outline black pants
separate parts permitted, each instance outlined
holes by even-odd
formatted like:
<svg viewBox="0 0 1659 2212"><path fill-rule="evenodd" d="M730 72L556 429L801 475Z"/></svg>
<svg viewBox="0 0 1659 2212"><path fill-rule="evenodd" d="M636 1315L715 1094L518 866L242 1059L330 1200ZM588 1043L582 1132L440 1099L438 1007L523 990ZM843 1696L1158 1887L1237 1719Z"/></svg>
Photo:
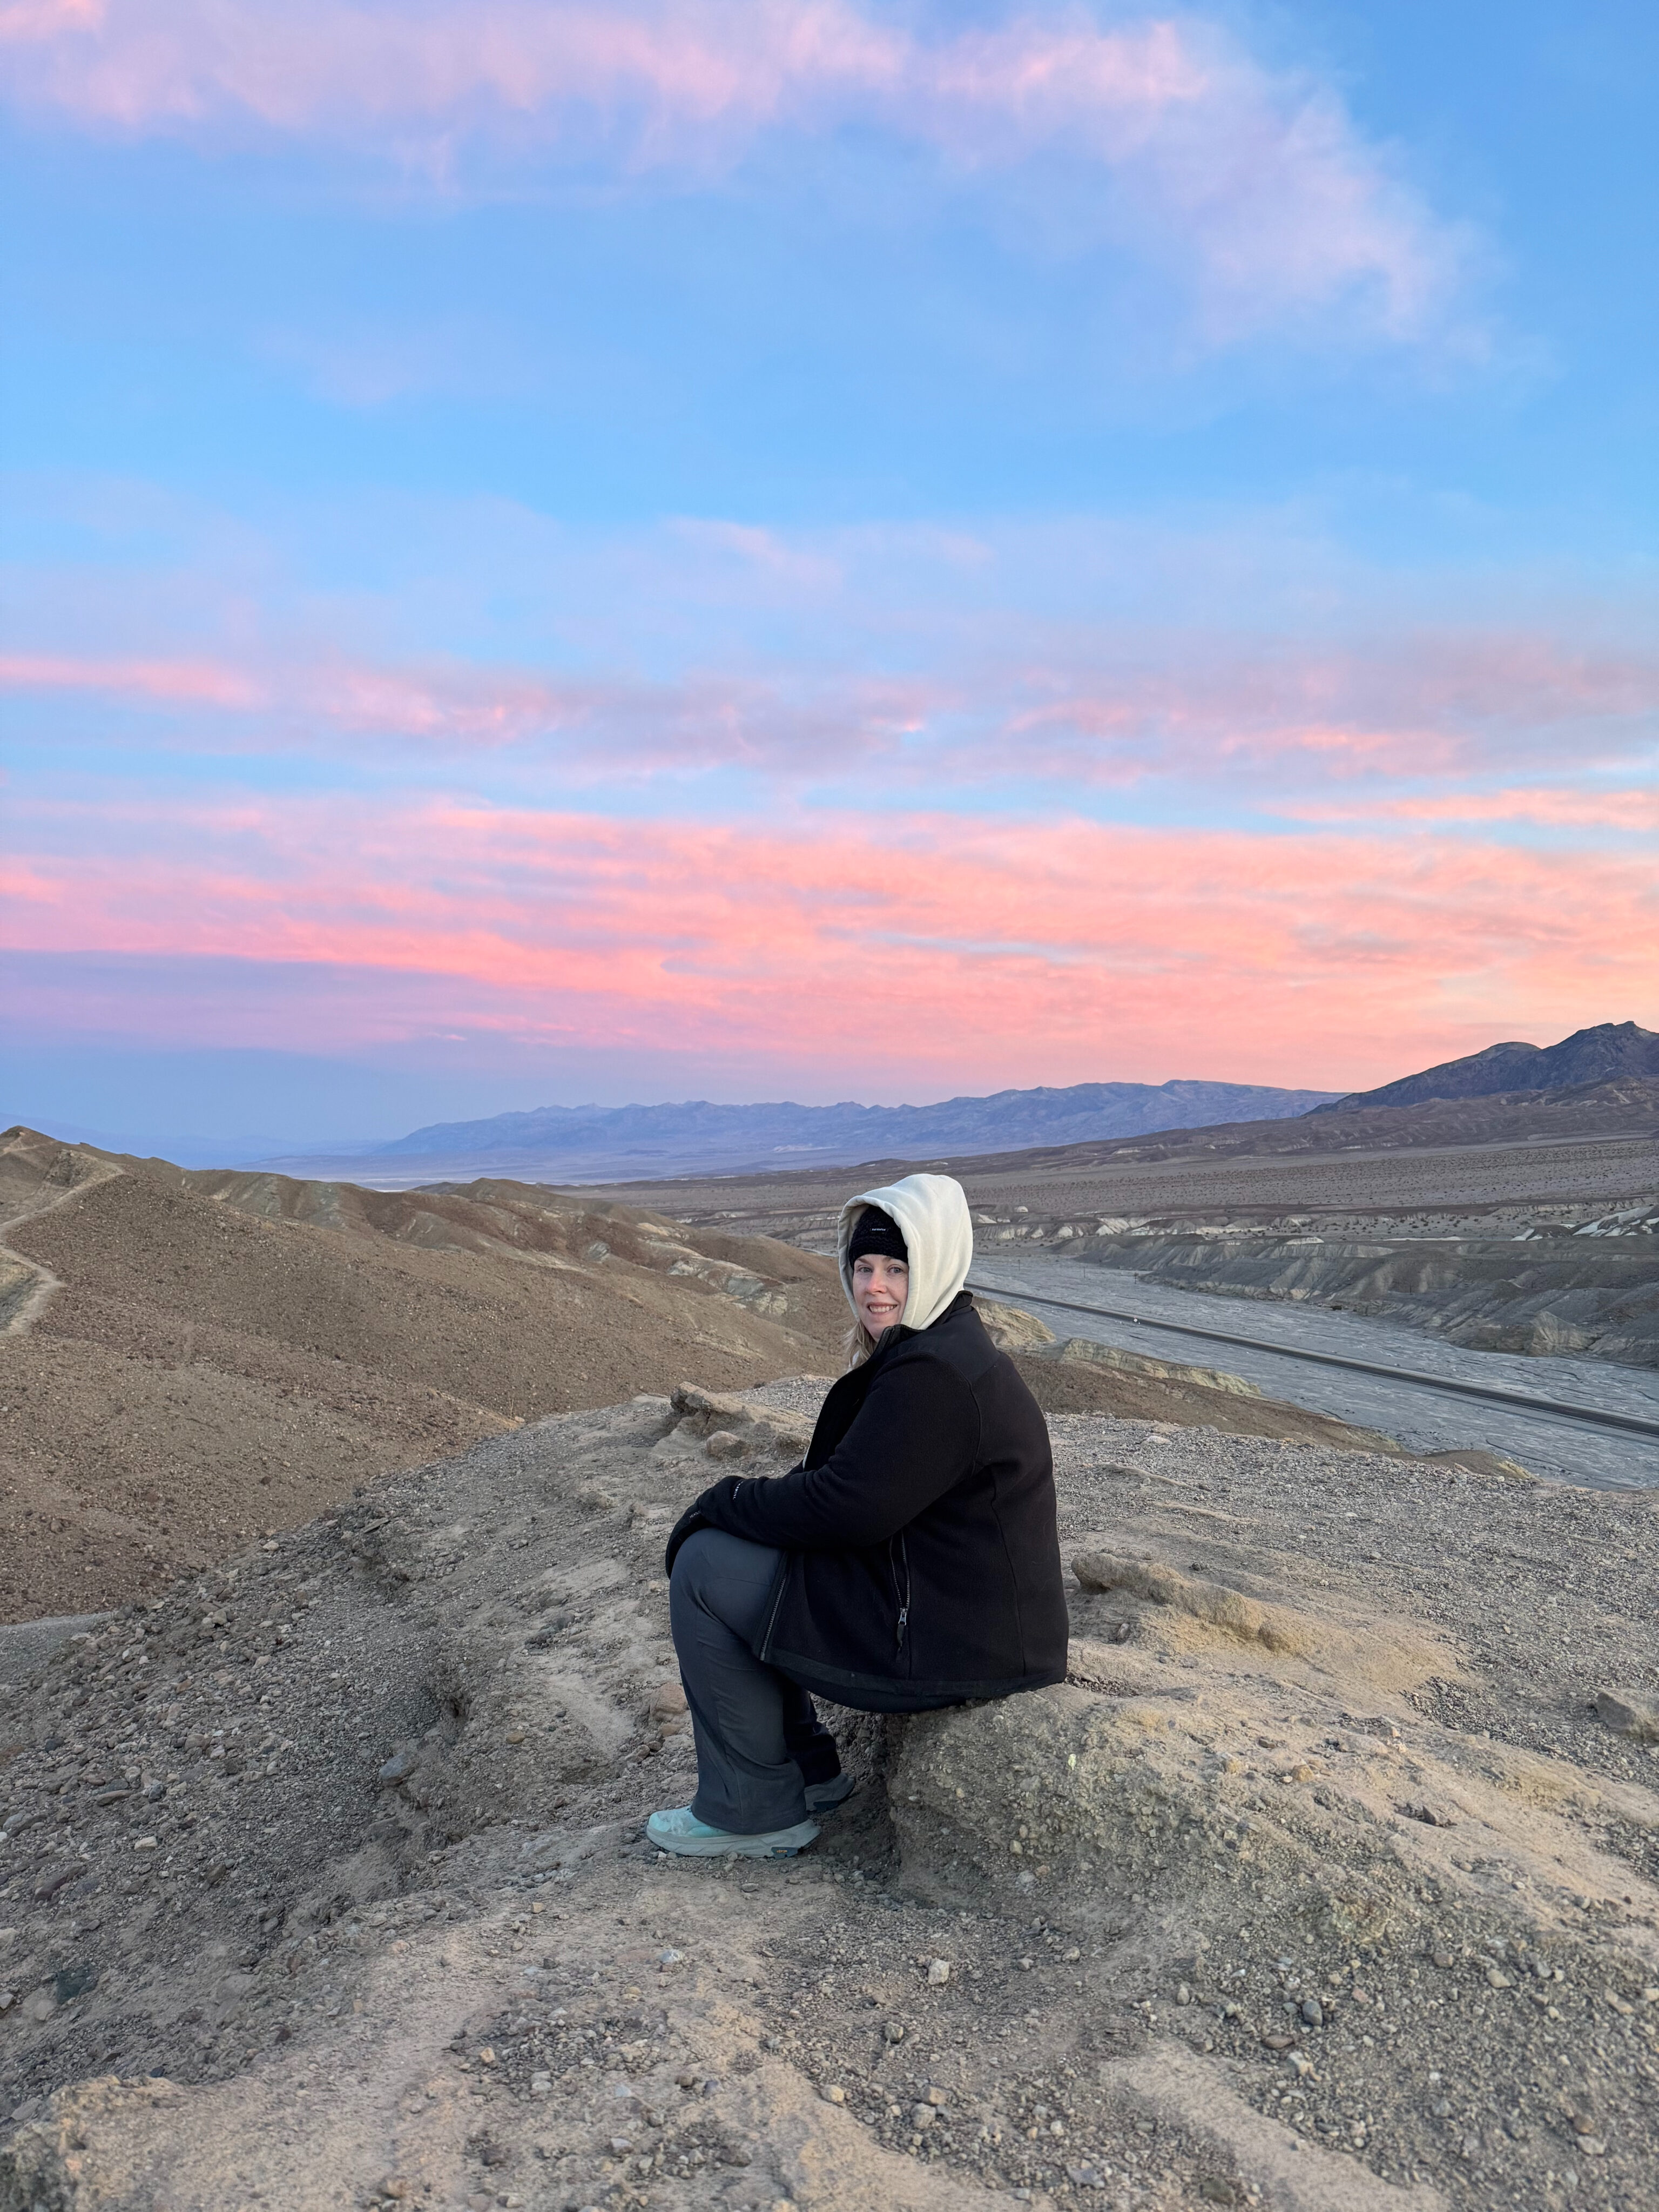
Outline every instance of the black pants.
<svg viewBox="0 0 1659 2212"><path fill-rule="evenodd" d="M676 1558L671 1584L671 1626L693 1725L700 1777L691 1810L700 1820L732 1834L760 1834L793 1826L805 1819L805 1787L836 1778L841 1769L834 1740L818 1720L811 1697L799 1685L756 1656L753 1646L763 1633L766 1605L782 1555L779 1552L719 1531L703 1529L687 1539Z"/></svg>

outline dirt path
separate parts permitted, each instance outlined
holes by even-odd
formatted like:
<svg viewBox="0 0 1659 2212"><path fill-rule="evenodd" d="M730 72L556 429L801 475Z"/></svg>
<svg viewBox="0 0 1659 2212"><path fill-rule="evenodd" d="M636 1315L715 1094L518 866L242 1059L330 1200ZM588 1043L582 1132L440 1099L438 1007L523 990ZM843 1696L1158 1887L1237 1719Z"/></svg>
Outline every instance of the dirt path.
<svg viewBox="0 0 1659 2212"><path fill-rule="evenodd" d="M8 1194L5 1178L0 1178L0 1206L9 1208L0 1220L0 1335L21 1336L38 1321L54 1293L64 1287L60 1279L43 1264L15 1250L3 1240L21 1226L61 1207L121 1173L119 1167L70 1146L57 1147L55 1158L41 1161L38 1182L33 1175L18 1179ZM0 1137L0 1146L11 1145L23 1132L11 1131Z"/></svg>

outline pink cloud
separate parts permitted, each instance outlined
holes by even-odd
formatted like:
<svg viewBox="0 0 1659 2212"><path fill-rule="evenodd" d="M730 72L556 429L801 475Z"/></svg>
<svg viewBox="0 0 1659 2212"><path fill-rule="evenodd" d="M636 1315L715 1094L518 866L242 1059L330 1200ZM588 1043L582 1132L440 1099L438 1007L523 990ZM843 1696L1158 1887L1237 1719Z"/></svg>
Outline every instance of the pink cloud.
<svg viewBox="0 0 1659 2212"><path fill-rule="evenodd" d="M60 857L41 823L9 908L18 950L287 963L386 975L439 1018L597 1044L649 1035L665 1045L849 1067L877 1060L918 1083L973 1066L980 1081L1068 1080L1180 1067L1354 1083L1492 1034L1555 1034L1607 1009L1642 1015L1659 996L1659 890L1645 862L1420 836L1414 842L1314 833L1267 838L1091 825L991 826L917 815L814 817L756 828L636 823L451 801L387 806L339 797L173 815L55 812L76 849ZM349 1046L313 1030L307 1048Z"/></svg>
<svg viewBox="0 0 1659 2212"><path fill-rule="evenodd" d="M70 33L93 31L100 28L105 13L104 0L10 0L10 4L0 5L0 42L21 42L52 40Z"/></svg>
<svg viewBox="0 0 1659 2212"><path fill-rule="evenodd" d="M1516 823L1546 827L1612 829L1638 834L1659 830L1659 792L1650 787L1573 790L1544 787L1379 799L1364 809L1364 819L1474 823ZM1285 810L1304 820L1339 822L1357 818L1352 810L1304 805Z"/></svg>
<svg viewBox="0 0 1659 2212"><path fill-rule="evenodd" d="M244 710L266 704L266 692L246 672L218 663L171 659L100 659L70 656L0 654L0 690L91 690L115 694L142 701Z"/></svg>
<svg viewBox="0 0 1659 2212"><path fill-rule="evenodd" d="M1176 687L1154 684L1147 695L1127 684L1115 697L1086 696L1012 715L1008 734L1018 740L1020 769L1030 778L1068 777L1090 783L1124 783L1158 774L1271 769L1304 784L1312 773L1331 781L1444 772L1482 749L1480 738L1435 728L1372 726L1304 720L1283 708L1275 715L1251 704L1247 680L1235 699L1222 679L1192 680L1184 697Z"/></svg>
<svg viewBox="0 0 1659 2212"><path fill-rule="evenodd" d="M1119 187L1108 227L1180 252L1196 266L1212 334L1221 337L1358 295L1370 324L1396 339L1424 336L1459 281L1466 241L1424 208L1359 135L1330 88L1261 66L1215 21L1152 15L1103 27L1078 8L1018 14L1001 26L927 39L843 0L622 0L616 6L470 0L377 10L341 0L108 0L57 8L37 2L0 15L13 98L89 125L134 132L198 131L250 124L277 133L378 138L386 154L453 167L457 147L477 139L590 153L599 147L630 167L729 164L768 130L822 133L850 123L898 133L963 169L990 169L1048 153L1106 171Z"/></svg>

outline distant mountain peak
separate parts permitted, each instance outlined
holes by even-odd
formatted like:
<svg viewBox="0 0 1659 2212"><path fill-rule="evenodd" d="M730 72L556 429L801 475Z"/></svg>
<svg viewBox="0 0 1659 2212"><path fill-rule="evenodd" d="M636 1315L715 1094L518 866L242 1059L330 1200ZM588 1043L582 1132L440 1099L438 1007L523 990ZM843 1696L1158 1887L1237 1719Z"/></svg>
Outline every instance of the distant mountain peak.
<svg viewBox="0 0 1659 2212"><path fill-rule="evenodd" d="M1629 1021L1587 1027L1545 1048L1520 1040L1499 1043L1364 1092L1349 1095L1310 1109L1316 1113L1341 1112L1386 1106L1402 1106L1604 1082L1623 1076L1659 1076L1659 1035Z"/></svg>

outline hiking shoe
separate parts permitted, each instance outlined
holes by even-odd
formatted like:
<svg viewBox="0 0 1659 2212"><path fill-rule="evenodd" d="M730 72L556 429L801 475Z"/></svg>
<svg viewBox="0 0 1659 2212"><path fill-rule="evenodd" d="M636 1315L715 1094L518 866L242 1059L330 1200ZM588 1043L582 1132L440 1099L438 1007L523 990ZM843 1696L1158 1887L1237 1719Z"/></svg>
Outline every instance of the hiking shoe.
<svg viewBox="0 0 1659 2212"><path fill-rule="evenodd" d="M810 1819L782 1830L747 1835L722 1831L700 1821L687 1807L653 1813L646 1824L646 1836L659 1850L681 1856L719 1857L730 1854L760 1859L781 1859L793 1856L818 1837L818 1826Z"/></svg>
<svg viewBox="0 0 1659 2212"><path fill-rule="evenodd" d="M805 1785L805 1798L809 1815L828 1812L840 1806L852 1793L856 1785L853 1777L845 1773L841 1773L823 1782Z"/></svg>

